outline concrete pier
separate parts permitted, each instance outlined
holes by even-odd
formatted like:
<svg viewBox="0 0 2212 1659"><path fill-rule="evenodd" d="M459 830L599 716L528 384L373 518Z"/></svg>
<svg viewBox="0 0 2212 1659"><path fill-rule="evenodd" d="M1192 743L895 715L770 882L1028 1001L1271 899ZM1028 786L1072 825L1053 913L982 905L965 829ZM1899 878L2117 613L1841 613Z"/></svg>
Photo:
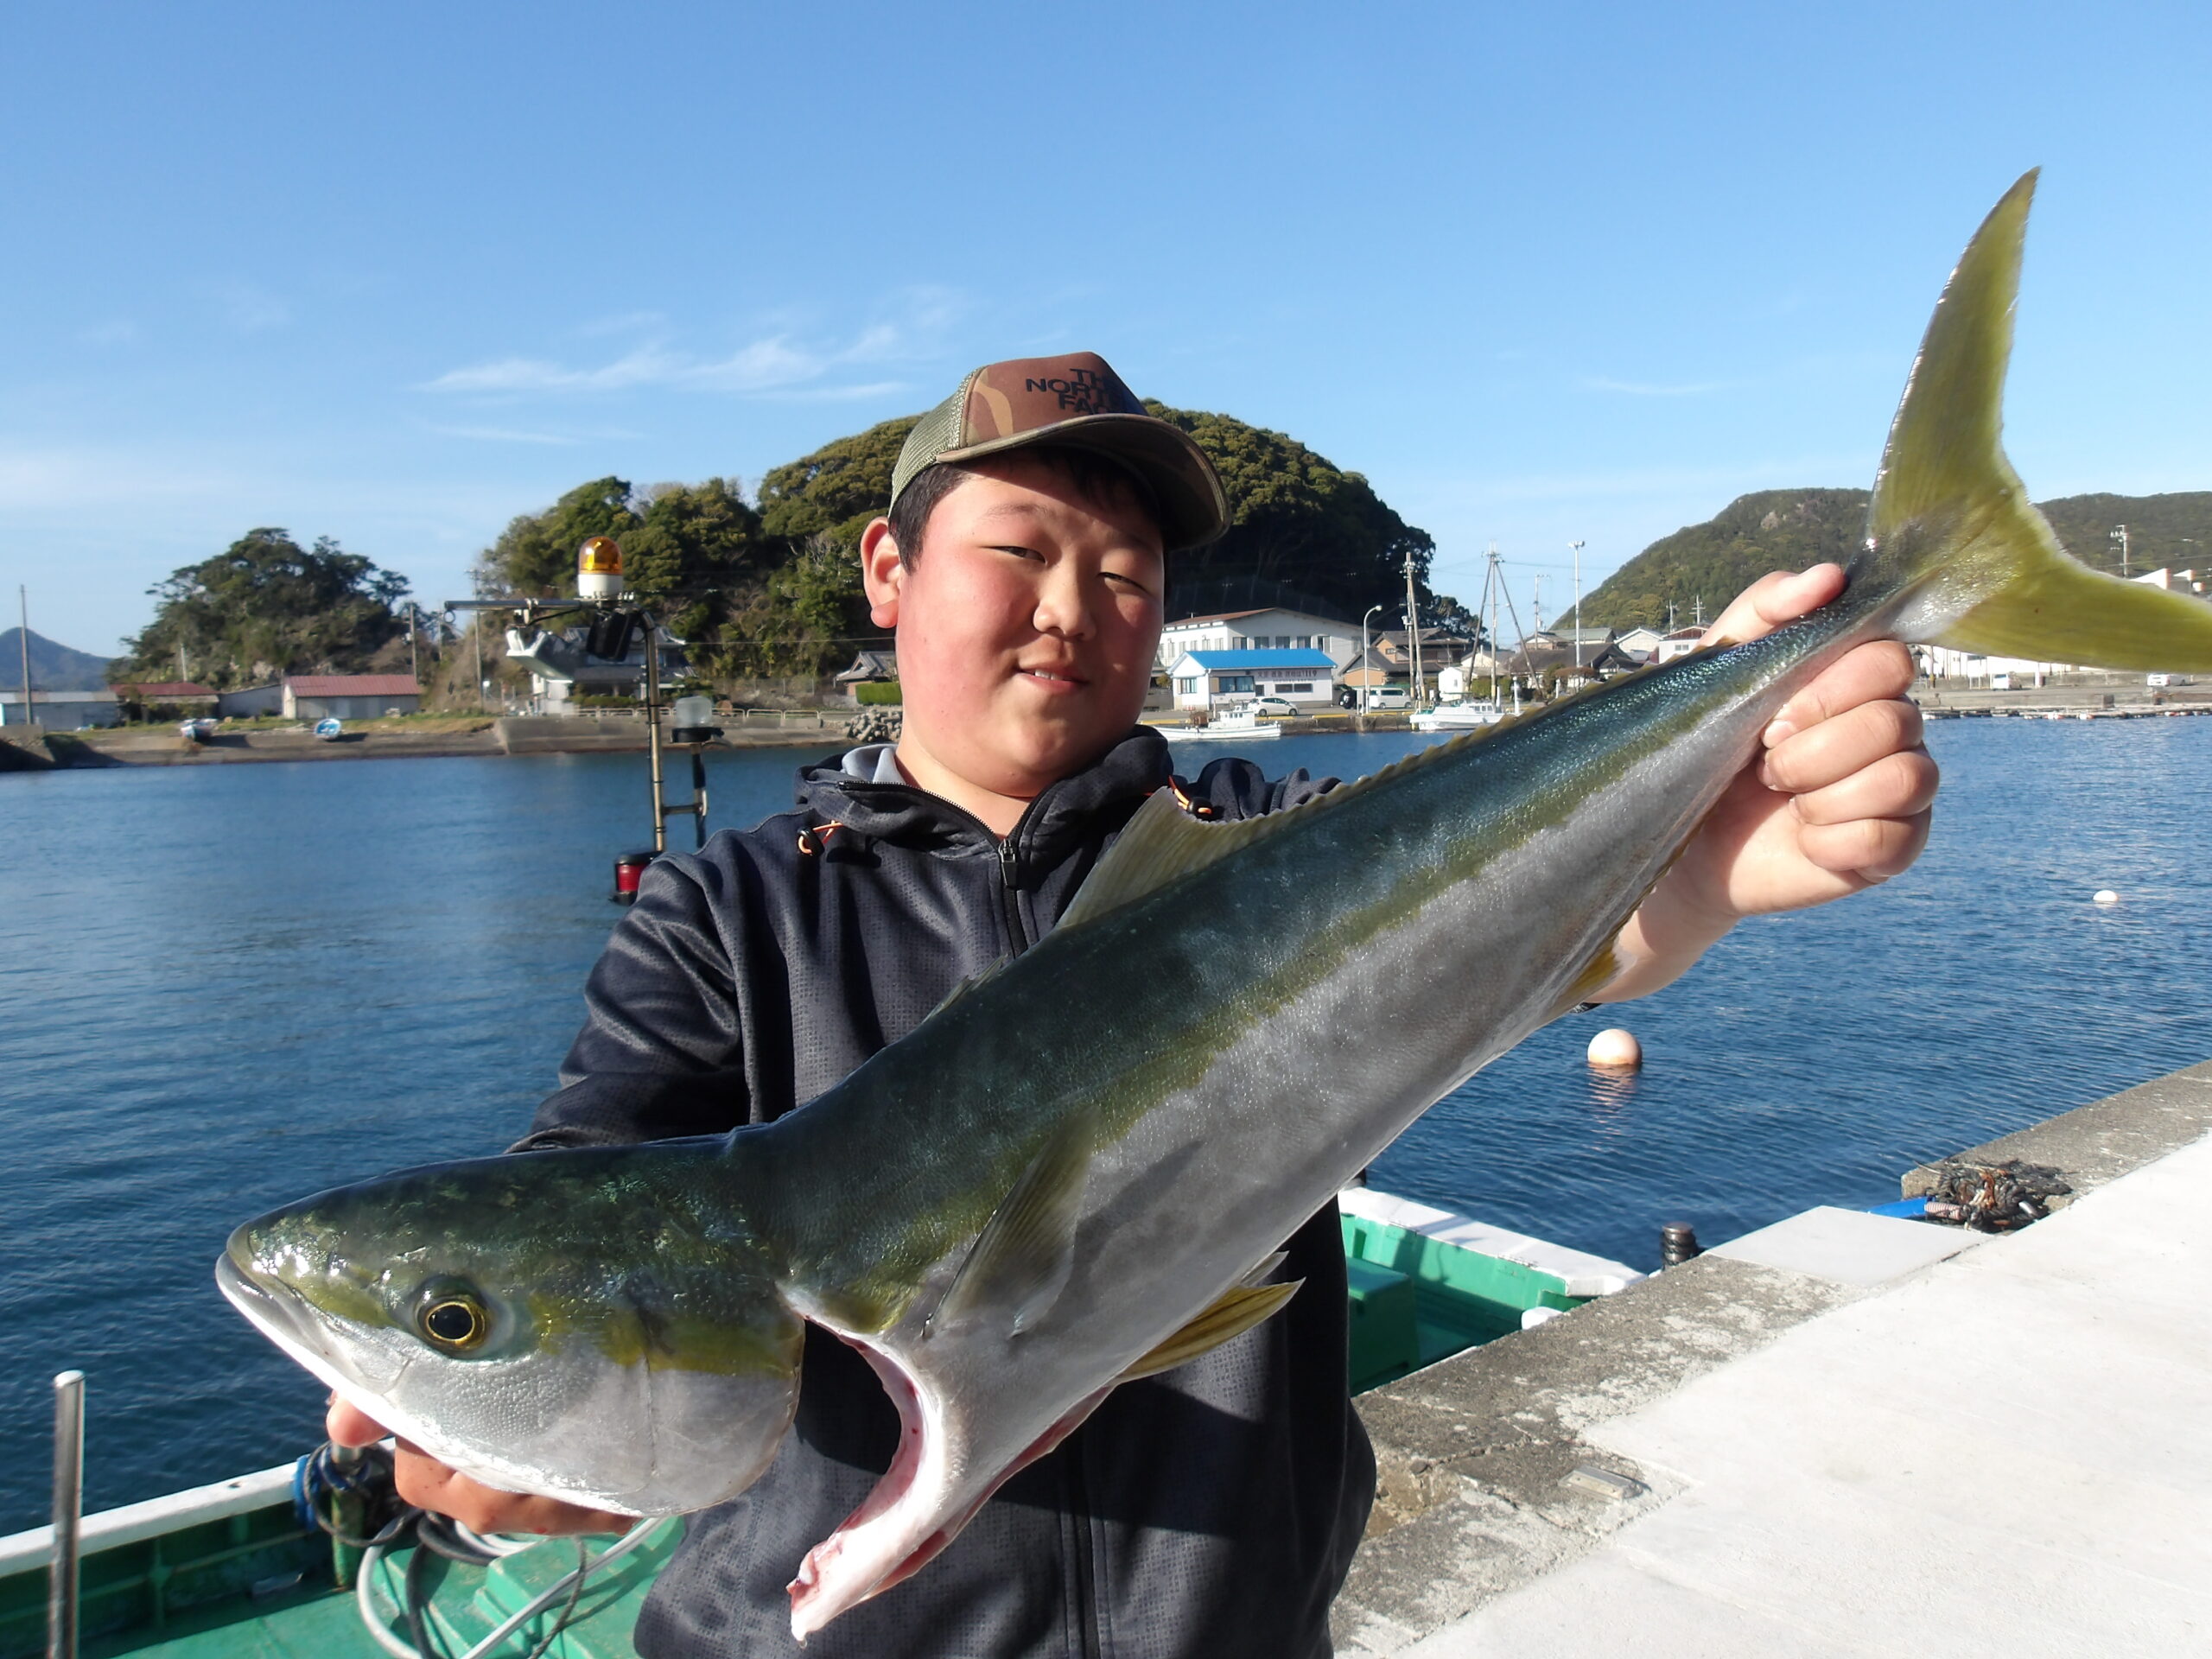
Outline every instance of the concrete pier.
<svg viewBox="0 0 2212 1659"><path fill-rule="evenodd" d="M2058 1166L2075 1190L2071 1204L2017 1233L1994 1236L1825 1208L1789 1218L1598 1303L1362 1397L1382 1468L1383 1504L1336 1611L1340 1652L1424 1659L1588 1656L1890 1655L1952 1646L2018 1654L2131 1654L2212 1650L2212 1064L2196 1066L1959 1155L1977 1163L2016 1159Z"/></svg>

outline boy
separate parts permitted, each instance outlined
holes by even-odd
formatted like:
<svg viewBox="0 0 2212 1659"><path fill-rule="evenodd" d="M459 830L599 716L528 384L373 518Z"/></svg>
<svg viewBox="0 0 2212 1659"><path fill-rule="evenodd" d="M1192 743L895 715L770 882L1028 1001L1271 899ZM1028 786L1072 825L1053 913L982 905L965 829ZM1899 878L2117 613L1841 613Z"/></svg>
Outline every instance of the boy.
<svg viewBox="0 0 2212 1659"><path fill-rule="evenodd" d="M906 719L902 737L802 772L798 810L653 868L588 986L588 1018L524 1150L717 1132L795 1109L920 1021L959 982L1041 937L1141 801L1169 780L1165 742L1136 728L1162 621L1168 552L1217 537L1228 517L1217 478L1186 434L1149 416L1101 358L1079 354L986 365L916 427L894 474L892 508L862 537L863 578L876 623L897 630ZM1326 1655L1328 1608L1357 1545L1372 1496L1373 1462L1345 1394L1344 1269L1333 1205L1288 1240L1281 1276L1308 1282L1280 1315L1185 1367L1120 1388L1062 1447L1016 1476L923 1573L832 1623L805 1650L820 1656L1266 1656ZM1833 664L1769 728L1765 750L1624 931L1608 1001L1643 994L1675 977L1740 916L1823 901L1905 868L1923 842L1936 779L1904 692L1912 665L1899 646L1870 645ZM805 1552L862 1501L897 1447L898 1420L862 1360L810 1329L797 1420L768 1473L734 1503L697 1516L639 1620L637 1644L647 1656L792 1653L782 1588ZM483 1529L558 1531L623 1524L562 1504L490 1491L404 1448L402 1492ZM1217 761L1185 789L1199 815L1225 820L1294 804L1321 789L1300 772L1270 785L1248 762ZM1841 588L1838 569L1757 583L1715 626L1743 639L1825 601ZM378 1431L356 1411L333 1408L333 1439L359 1442Z"/></svg>

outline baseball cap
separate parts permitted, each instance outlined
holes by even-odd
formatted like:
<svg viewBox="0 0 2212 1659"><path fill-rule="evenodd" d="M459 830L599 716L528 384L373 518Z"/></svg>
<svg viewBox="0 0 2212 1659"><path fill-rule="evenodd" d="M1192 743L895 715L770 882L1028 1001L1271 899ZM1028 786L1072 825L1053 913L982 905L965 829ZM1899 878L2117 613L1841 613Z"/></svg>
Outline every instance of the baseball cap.
<svg viewBox="0 0 2212 1659"><path fill-rule="evenodd" d="M1230 522L1225 494L1212 463L1185 431L1149 413L1107 362L1095 353L1075 353L990 363L969 372L953 394L923 416L906 441L893 474L893 504L916 475L931 465L981 458L1041 443L1085 448L1109 456L1129 468L1150 486L1160 505L1163 539L1168 550L1199 546L1220 537Z"/></svg>

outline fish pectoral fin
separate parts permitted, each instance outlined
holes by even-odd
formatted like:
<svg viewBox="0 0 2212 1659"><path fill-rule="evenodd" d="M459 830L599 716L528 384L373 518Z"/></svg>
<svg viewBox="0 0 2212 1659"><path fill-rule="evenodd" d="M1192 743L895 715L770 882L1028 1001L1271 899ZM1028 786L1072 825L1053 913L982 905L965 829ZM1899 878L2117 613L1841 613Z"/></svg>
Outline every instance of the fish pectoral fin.
<svg viewBox="0 0 2212 1659"><path fill-rule="evenodd" d="M1615 949L1616 938L1608 940L1570 982L1549 1012L1547 1019L1556 1019L1582 1006L1618 976L1624 965Z"/></svg>
<svg viewBox="0 0 2212 1659"><path fill-rule="evenodd" d="M1059 1128L1041 1147L986 1223L954 1281L927 1323L931 1331L969 1323L987 1309L1005 1309L1010 1333L1020 1333L1054 1303L1072 1271L1075 1236L1091 1153L1088 1116L1082 1114Z"/></svg>
<svg viewBox="0 0 2212 1659"><path fill-rule="evenodd" d="M1287 1258L1287 1250L1277 1250L1263 1259L1240 1279L1239 1285L1244 1287L1256 1287L1268 1279Z"/></svg>
<svg viewBox="0 0 2212 1659"><path fill-rule="evenodd" d="M1123 1370L1116 1381L1128 1382L1177 1368L1249 1331L1278 1311L1303 1283L1302 1280L1285 1283L1234 1287L1190 1321Z"/></svg>

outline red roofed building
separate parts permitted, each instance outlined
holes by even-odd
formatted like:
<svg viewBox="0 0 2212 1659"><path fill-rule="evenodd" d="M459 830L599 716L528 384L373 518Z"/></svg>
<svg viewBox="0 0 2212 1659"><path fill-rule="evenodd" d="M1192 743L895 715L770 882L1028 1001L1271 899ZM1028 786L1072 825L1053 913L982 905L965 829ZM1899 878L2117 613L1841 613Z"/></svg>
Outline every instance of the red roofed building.
<svg viewBox="0 0 2212 1659"><path fill-rule="evenodd" d="M302 720L376 718L390 713L410 714L420 711L422 691L413 676L405 674L287 676L283 682L283 711L285 717Z"/></svg>

